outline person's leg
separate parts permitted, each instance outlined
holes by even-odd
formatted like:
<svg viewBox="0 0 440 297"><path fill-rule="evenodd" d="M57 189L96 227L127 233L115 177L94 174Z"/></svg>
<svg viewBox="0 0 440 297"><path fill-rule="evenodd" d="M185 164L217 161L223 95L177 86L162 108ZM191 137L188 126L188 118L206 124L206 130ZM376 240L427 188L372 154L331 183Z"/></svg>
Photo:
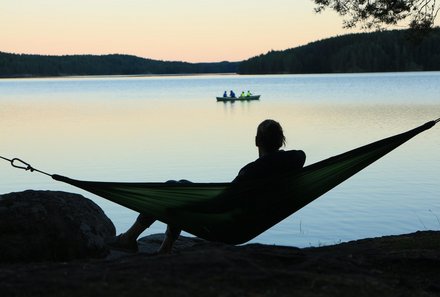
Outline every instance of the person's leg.
<svg viewBox="0 0 440 297"><path fill-rule="evenodd" d="M181 229L177 227L169 225L167 225L167 228L165 233L165 237L158 251L156 251L160 254L168 254L172 252L173 245L180 235L181 231ZM185 184L187 183L191 183L190 181L183 179L182 179L178 181L172 180L167 181L166 183L181 183Z"/></svg>
<svg viewBox="0 0 440 297"><path fill-rule="evenodd" d="M136 220L133 224L126 232L121 234L121 236L124 240L131 241L136 241L140 234L153 224L153 223L157 220L153 218L143 214L139 214L139 215Z"/></svg>
<svg viewBox="0 0 440 297"><path fill-rule="evenodd" d="M126 232L122 233L108 242L108 245L113 248L133 252L137 252L138 250L137 239L142 232L153 224L157 220L153 218L143 214L139 214L136 220L130 228Z"/></svg>
<svg viewBox="0 0 440 297"><path fill-rule="evenodd" d="M168 254L172 252L172 250L174 243L178 238L182 230L178 228L170 225L168 225L166 230L165 237L158 251L159 254Z"/></svg>
<svg viewBox="0 0 440 297"><path fill-rule="evenodd" d="M134 223L126 232L121 234L107 242L108 245L113 248L133 252L137 252L138 250L137 239L142 232L157 220L155 218L140 214ZM173 245L181 233L181 229L168 225L166 231L164 240L161 246L158 251L158 253L171 253ZM181 180L177 181L173 180L170 180L165 183L192 183L187 180Z"/></svg>

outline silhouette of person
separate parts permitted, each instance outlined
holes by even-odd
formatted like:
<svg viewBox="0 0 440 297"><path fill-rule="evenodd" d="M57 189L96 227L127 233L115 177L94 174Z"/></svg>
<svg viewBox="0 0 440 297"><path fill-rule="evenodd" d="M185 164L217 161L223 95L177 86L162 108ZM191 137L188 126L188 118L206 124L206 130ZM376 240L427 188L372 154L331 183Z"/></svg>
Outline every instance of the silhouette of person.
<svg viewBox="0 0 440 297"><path fill-rule="evenodd" d="M223 97L225 97L226 99L227 95L227 91L224 91Z"/></svg>
<svg viewBox="0 0 440 297"><path fill-rule="evenodd" d="M292 150L286 151L279 149L285 145L285 138L282 127L278 122L269 119L260 123L257 129L257 133L255 139L255 144L258 149L258 159L248 164L241 169L232 183L236 183L270 176L283 173L293 169L299 169L303 167L306 157L305 153L301 150ZM132 226L125 232L112 239L108 244L112 248L133 252L138 251L137 239L143 231L157 220L144 214L140 214ZM173 245L180 235L181 229L177 226L168 225L165 233L165 237L157 253L171 253ZM189 181L181 179L180 183L188 183ZM172 183L177 181L168 181Z"/></svg>
<svg viewBox="0 0 440 297"><path fill-rule="evenodd" d="M231 89L230 94L231 99L232 98L236 98L236 95L235 94Z"/></svg>

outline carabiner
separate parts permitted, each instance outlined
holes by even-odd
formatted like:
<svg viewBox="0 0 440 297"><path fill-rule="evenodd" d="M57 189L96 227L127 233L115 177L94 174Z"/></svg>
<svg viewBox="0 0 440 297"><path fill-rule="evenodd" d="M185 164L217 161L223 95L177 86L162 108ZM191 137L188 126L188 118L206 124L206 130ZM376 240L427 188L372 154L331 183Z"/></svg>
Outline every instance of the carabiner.
<svg viewBox="0 0 440 297"><path fill-rule="evenodd" d="M23 169L27 171L30 170L32 173L34 170L30 164L29 164L18 158L13 158L11 161L11 165L16 168ZM14 162L18 162L22 164L14 164Z"/></svg>

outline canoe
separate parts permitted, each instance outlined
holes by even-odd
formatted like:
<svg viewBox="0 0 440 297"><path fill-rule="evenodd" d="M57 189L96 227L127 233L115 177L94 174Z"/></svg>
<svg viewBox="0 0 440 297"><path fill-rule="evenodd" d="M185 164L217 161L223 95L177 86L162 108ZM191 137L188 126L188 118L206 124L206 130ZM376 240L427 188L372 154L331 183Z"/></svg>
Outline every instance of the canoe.
<svg viewBox="0 0 440 297"><path fill-rule="evenodd" d="M261 95L251 95L253 96L238 97L234 98L230 97L216 97L217 101L221 101L225 102L230 101L244 101L255 100L259 100L259 99Z"/></svg>

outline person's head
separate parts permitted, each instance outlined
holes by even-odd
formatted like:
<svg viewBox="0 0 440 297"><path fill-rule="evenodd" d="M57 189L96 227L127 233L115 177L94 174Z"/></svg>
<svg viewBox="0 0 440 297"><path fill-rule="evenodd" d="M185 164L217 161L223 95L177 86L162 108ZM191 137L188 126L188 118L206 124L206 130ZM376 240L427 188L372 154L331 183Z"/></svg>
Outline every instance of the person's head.
<svg viewBox="0 0 440 297"><path fill-rule="evenodd" d="M260 155L263 154L273 152L278 150L285 145L285 137L283 133L283 130L280 124L276 121L268 119L260 123L257 129L257 134L255 140L256 145L259 149Z"/></svg>

